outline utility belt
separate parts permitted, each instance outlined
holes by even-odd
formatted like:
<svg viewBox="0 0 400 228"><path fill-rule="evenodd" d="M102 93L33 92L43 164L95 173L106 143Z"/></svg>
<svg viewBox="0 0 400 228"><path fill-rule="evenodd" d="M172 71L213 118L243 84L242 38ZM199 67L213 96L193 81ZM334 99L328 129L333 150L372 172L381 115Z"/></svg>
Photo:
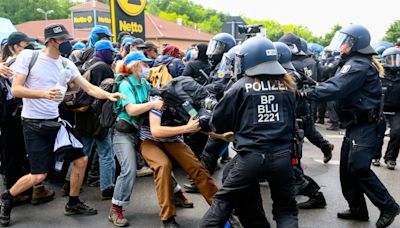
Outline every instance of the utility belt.
<svg viewBox="0 0 400 228"><path fill-rule="evenodd" d="M379 123L381 118L381 116L379 110L380 109L368 109L370 110L365 110L359 113L351 115L353 116L353 118L354 124L371 123Z"/></svg>

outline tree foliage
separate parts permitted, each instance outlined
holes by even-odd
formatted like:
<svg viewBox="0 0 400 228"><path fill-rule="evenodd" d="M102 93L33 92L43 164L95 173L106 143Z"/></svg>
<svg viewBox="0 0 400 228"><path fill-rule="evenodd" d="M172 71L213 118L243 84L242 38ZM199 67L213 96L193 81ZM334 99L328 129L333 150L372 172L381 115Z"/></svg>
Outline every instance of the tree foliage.
<svg viewBox="0 0 400 228"><path fill-rule="evenodd" d="M146 7L146 12L150 14L155 15L168 20L176 22L177 18L181 18L184 25L192 27L196 27L202 31L212 33L216 33L220 32L223 22L227 15L220 13L215 10L211 9L207 9L203 7L188 0L148 0Z"/></svg>
<svg viewBox="0 0 400 228"><path fill-rule="evenodd" d="M400 20L396 20L391 24L386 32L386 36L383 39L383 40L388 41L394 43L399 39L400 39Z"/></svg>
<svg viewBox="0 0 400 228"><path fill-rule="evenodd" d="M65 0L0 0L0 17L9 18L13 24L19 24L27 21L38 20L44 20L44 14L36 11L37 8L41 8L45 11L54 10L54 13L48 15L48 19L64 19L70 17L70 11L67 9L75 4L71 1Z"/></svg>

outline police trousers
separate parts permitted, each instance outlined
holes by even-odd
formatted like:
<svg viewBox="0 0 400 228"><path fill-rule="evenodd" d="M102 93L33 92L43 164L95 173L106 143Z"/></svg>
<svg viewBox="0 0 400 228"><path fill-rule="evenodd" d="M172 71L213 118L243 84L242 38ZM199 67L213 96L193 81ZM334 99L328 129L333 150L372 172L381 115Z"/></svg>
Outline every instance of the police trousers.
<svg viewBox="0 0 400 228"><path fill-rule="evenodd" d="M313 144L322 150L323 152L328 149L330 144L321 134L315 127L315 125L311 117L304 117L306 118L301 118L303 119L303 123L304 133L305 137Z"/></svg>
<svg viewBox="0 0 400 228"><path fill-rule="evenodd" d="M390 138L384 158L385 161L396 161L398 157L400 149L400 112L394 112L396 113L392 116L387 116L387 119L389 123L390 127ZM378 149L374 159L380 159L382 155L382 151L383 139L382 137L381 147L379 148Z"/></svg>
<svg viewBox="0 0 400 228"><path fill-rule="evenodd" d="M371 162L382 138L385 130L384 124L366 123L362 123L357 125L351 125L347 128L341 150L340 169L340 177L342 192L349 205L351 210L367 210L364 194L368 197L373 204L381 210L392 210L396 205L396 203L383 184L370 168Z"/></svg>
<svg viewBox="0 0 400 228"><path fill-rule="evenodd" d="M234 210L240 221L243 226L252 228L263 227L270 227L263 208L259 182L265 180L269 182L273 204L273 218L276 222L278 228L287 228L298 227L298 210L294 193L294 179L293 168L289 151L283 151L271 154L251 152L237 154L228 164L224 170L222 188L218 191L214 197L212 205L201 220L200 227L224 227Z"/></svg>

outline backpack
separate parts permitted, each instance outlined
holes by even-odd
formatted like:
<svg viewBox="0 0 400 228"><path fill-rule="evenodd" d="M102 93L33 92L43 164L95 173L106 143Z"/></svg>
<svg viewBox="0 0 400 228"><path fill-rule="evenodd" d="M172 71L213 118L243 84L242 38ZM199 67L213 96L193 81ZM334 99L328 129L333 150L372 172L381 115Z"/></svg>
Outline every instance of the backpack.
<svg viewBox="0 0 400 228"><path fill-rule="evenodd" d="M382 87L384 94L384 111L387 112L396 112L400 110L400 92L399 94L400 88L400 80L398 79L393 80L392 78L387 78L383 77L385 78L381 78Z"/></svg>
<svg viewBox="0 0 400 228"><path fill-rule="evenodd" d="M0 127L5 120L6 122L7 115L7 111L8 113L6 102L7 104L7 95L9 91L8 90L7 83L11 88L11 82L7 79L0 77ZM39 55L39 51L32 51L32 57L29 63L28 68L28 72L26 78L30 75L30 72L37 60ZM21 99L13 99L15 102L15 106L18 108L22 107L22 103ZM7 66L10 67L16 60L16 58L15 58L8 62ZM14 114L15 110L13 110Z"/></svg>
<svg viewBox="0 0 400 228"><path fill-rule="evenodd" d="M62 102L65 108L71 111L78 112L83 112L87 111L95 99L86 92L78 85L72 82L70 82L67 89L63 102ZM101 62L97 62L88 68L82 76L88 81L90 82L91 80L91 71L96 67L106 63L99 61Z"/></svg>
<svg viewBox="0 0 400 228"><path fill-rule="evenodd" d="M101 126L105 128L111 128L114 124L117 118L118 114L124 111L124 107L121 106L123 105L118 105L117 102L113 102L109 100L106 100L102 105L97 108L97 110L99 121ZM129 79L129 78L123 75L117 75L114 79L112 83L112 86L107 86L109 92L113 93L118 92L119 87L122 82L123 81L127 81L131 87L133 91L135 96L137 95L136 87L135 87Z"/></svg>
<svg viewBox="0 0 400 228"><path fill-rule="evenodd" d="M169 72L168 70L168 66L170 63L169 61L169 63L158 65L160 66L150 68L149 77L149 79L148 79L151 84L153 88L155 88L159 89L168 84L173 78Z"/></svg>

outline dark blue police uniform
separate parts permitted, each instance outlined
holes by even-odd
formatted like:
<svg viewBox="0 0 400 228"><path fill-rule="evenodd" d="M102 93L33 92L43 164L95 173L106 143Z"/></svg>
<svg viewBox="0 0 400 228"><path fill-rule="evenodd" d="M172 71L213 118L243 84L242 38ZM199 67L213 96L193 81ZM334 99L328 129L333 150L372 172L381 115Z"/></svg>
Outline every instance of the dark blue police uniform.
<svg viewBox="0 0 400 228"><path fill-rule="evenodd" d="M384 132L384 124L381 124L379 118L380 99L382 91L378 72L376 68L372 63L369 55L365 55L354 53L349 56L345 57L342 66L338 68L335 76L317 86L317 87L306 91L307 97L314 100L321 100L325 101L339 99L338 104L340 111L339 115L341 121L346 127L346 132L341 149L340 172L340 177L343 195L348 202L351 211L364 213L367 212L367 208L364 196L365 193L373 204L383 211L393 210L398 205L378 178L370 168L371 161L382 137Z"/></svg>
<svg viewBox="0 0 400 228"><path fill-rule="evenodd" d="M234 84L227 92L215 108L211 122L214 132L219 133L234 131L236 140L235 149L238 154L229 164L224 172L224 179L222 187L214 197L212 206L202 219L201 227L223 227L234 209L244 227L270 227L265 215L262 205L262 201L258 182L265 180L269 182L273 203L273 215L279 227L297 227L298 222L297 217L298 210L296 204L293 186L294 182L293 169L291 162L291 148L293 143L295 98L293 94L289 93L281 83L273 85L265 78L260 78L259 83L250 77L243 77Z"/></svg>

